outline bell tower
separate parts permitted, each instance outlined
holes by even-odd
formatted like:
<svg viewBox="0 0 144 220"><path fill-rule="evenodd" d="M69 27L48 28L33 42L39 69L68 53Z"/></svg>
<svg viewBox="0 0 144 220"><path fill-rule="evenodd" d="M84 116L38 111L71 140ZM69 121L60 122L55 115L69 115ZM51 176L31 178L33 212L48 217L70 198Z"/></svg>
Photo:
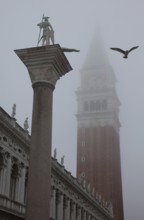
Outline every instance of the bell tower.
<svg viewBox="0 0 144 220"><path fill-rule="evenodd" d="M116 81L116 77L107 57L104 48L102 40L100 36L96 36L92 42L87 55L86 60L81 70L81 83L79 88L76 93L77 95L77 100L78 106L77 115L77 177L83 180L98 192L102 197L105 200L112 203L113 207L114 217L118 220L124 220L123 213L122 188L121 175L120 149L119 132L120 127L119 116L119 110L120 102L117 95L115 87Z"/></svg>

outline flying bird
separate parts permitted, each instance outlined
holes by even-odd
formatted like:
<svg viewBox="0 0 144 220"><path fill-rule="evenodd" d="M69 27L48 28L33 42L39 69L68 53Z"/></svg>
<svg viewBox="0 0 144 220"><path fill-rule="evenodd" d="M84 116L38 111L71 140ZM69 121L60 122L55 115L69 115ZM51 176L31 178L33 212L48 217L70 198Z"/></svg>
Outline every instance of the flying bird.
<svg viewBox="0 0 144 220"><path fill-rule="evenodd" d="M126 50L125 51L119 48L109 48L111 49L122 53L123 54L124 54L123 58L128 58L128 54L133 50L138 48L140 46L133 46L135 47L130 48L132 49Z"/></svg>

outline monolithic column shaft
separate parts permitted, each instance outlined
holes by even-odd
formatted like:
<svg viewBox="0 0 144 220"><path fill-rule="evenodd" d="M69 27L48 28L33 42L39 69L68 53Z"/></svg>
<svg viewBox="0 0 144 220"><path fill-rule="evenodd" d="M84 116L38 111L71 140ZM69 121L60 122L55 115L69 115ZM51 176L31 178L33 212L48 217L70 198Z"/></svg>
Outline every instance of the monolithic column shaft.
<svg viewBox="0 0 144 220"><path fill-rule="evenodd" d="M31 79L34 92L33 106L32 125L31 139L30 160L28 182L28 188L26 210L26 220L49 220L50 215L51 183L51 151L52 129L52 112L53 92L56 83L59 78L68 72L72 69L59 45L49 45L47 46L17 50L15 51L16 53L26 66L28 70Z"/></svg>
<svg viewBox="0 0 144 220"><path fill-rule="evenodd" d="M52 126L52 98L53 88L48 84L43 82L34 84L34 91L33 110L32 123L31 146L31 153L30 158L28 190L27 211L27 220L32 220L36 212L37 214L34 219L49 219L50 195L50 190L49 190L51 186L50 182L51 176L51 140L52 134L51 130Z"/></svg>

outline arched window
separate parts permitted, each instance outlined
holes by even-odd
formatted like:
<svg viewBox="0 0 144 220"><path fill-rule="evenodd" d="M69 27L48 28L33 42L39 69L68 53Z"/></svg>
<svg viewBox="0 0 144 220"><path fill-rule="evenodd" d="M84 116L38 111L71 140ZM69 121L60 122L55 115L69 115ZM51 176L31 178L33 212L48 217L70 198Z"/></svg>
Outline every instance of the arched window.
<svg viewBox="0 0 144 220"><path fill-rule="evenodd" d="M100 111L101 109L101 104L100 100L97 100L96 103L96 111Z"/></svg>
<svg viewBox="0 0 144 220"><path fill-rule="evenodd" d="M103 100L102 103L102 110L107 110L107 100Z"/></svg>
<svg viewBox="0 0 144 220"><path fill-rule="evenodd" d="M84 104L84 111L88 111L89 110L89 106L88 101L85 101Z"/></svg>
<svg viewBox="0 0 144 220"><path fill-rule="evenodd" d="M94 101L90 101L90 111L94 111L95 109L95 105Z"/></svg>

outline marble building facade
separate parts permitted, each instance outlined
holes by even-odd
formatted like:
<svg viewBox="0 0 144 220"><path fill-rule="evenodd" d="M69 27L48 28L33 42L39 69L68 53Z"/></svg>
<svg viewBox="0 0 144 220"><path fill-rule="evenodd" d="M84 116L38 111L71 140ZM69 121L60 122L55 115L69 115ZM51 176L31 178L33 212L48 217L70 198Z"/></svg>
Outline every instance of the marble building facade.
<svg viewBox="0 0 144 220"><path fill-rule="evenodd" d="M15 117L8 114L0 107L0 220L16 220L25 219L25 208L27 193L28 170L29 164L30 140L30 136L26 127L22 128L16 121ZM81 182L81 180L76 178L72 176L70 172L66 170L63 164L57 161L56 157L52 157L51 160L52 165L51 180L51 215L50 213L51 219L60 220L110 220L114 219L113 216L112 204L108 201L105 201L96 191L96 189L90 187L90 185L86 185L85 181Z"/></svg>

